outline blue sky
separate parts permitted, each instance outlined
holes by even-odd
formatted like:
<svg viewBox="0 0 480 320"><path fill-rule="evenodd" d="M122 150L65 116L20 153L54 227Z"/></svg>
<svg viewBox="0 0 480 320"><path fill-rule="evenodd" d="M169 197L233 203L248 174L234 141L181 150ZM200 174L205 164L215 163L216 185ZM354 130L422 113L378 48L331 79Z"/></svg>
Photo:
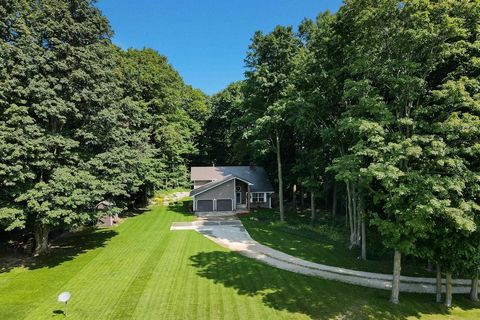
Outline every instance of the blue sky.
<svg viewBox="0 0 480 320"><path fill-rule="evenodd" d="M257 29L268 33L277 25L290 25L297 26L304 17L315 18L319 12L327 10L336 11L341 4L341 0L169 0L99 0L98 5L109 20L115 33L114 43L125 49L130 47L137 48L150 47L167 56L171 64L180 72L185 82L210 94L218 92L234 81L243 79L245 55L252 36Z"/></svg>

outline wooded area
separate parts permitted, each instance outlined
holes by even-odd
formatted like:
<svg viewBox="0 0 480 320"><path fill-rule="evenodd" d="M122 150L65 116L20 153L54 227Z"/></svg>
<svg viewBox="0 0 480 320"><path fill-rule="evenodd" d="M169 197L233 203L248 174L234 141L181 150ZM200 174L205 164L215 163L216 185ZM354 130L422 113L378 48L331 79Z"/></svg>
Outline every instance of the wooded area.
<svg viewBox="0 0 480 320"><path fill-rule="evenodd" d="M137 205L144 205L155 190L185 186L188 182L188 157L196 151L195 145L209 111L206 95L186 85L178 74L168 63L166 58L149 49L124 51L111 45L111 31L107 20L90 1L47 0L43 1L5 1L0 7L0 220L7 231L16 228L35 229L37 253L47 251L48 232L55 228L73 228L86 224L95 224L102 212L95 211L95 205L104 199L114 204L109 213L114 214Z"/></svg>
<svg viewBox="0 0 480 320"><path fill-rule="evenodd" d="M386 1L351 0L336 13L321 13L315 21L304 20L298 30L280 26L268 34L258 32L254 35L246 59L246 80L233 84L212 98L212 116L207 122L205 144L213 163L242 163L250 161L266 166L269 172L276 172L280 205L280 219L284 219L282 195L287 197L293 210L297 209L299 196L302 208L308 192L312 207L334 216L346 213L351 247L361 246L361 259L367 259L368 234L394 252L394 275L391 301L397 303L402 254L413 256L437 265L439 282L443 271L449 283L453 275L472 277L472 299L477 300L476 286L480 262L479 202L480 190L479 160L480 142L480 40L480 1ZM451 291L447 290L446 305L451 305ZM315 221L317 212L314 208L310 218Z"/></svg>
<svg viewBox="0 0 480 320"><path fill-rule="evenodd" d="M6 231L21 228L35 230L37 253L44 253L48 247L48 233L54 229L69 229L96 222L102 213L95 210L95 205L104 199L114 203L111 214L146 203L155 190L187 185L189 164L243 165L253 163L266 167L278 185L279 219L285 220L285 210L304 210L310 200L312 224L322 214L330 214L333 222L344 216L350 230L350 246L361 248L361 259L368 259L369 236L394 253L394 273L391 301L398 304L402 255L430 261L438 270L439 282L444 272L448 283L454 276L472 278L472 299L478 300L477 287L480 259L480 36L480 1L388 0L347 0L337 13L321 13L315 21L304 20L297 31L287 26L278 26L270 33L255 32L245 59L246 67L245 80L233 83L212 98L187 85L164 57L153 50L123 50L111 44L112 31L92 0L48 0L36 1L6 0L0 7L0 223ZM451 291L447 291L445 304L451 306Z"/></svg>

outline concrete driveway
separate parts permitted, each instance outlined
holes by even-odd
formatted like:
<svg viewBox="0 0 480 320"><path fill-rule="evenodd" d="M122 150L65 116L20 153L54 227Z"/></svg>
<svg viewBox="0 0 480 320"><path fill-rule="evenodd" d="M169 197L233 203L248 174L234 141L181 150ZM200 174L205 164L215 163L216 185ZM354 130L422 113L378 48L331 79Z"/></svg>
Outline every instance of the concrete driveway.
<svg viewBox="0 0 480 320"><path fill-rule="evenodd" d="M380 289L391 290L391 285L392 275L358 271L320 264L304 260L266 246L259 243L252 238L239 219L235 217L218 218L200 218L193 222L175 223L171 226L171 230L195 230L221 246L251 258L280 269L330 280L335 280L343 282L367 287ZM435 293L435 288L436 278L410 277L402 276L400 290L404 292L427 293ZM453 280L453 292L465 294L470 292L470 280L460 279Z"/></svg>

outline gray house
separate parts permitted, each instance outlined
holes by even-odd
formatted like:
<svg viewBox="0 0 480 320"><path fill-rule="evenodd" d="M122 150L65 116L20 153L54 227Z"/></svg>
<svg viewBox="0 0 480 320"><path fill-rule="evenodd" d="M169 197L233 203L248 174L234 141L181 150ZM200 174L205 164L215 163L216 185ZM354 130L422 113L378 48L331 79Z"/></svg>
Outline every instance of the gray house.
<svg viewBox="0 0 480 320"><path fill-rule="evenodd" d="M249 166L231 166L217 167L213 166L211 167L191 167L191 180L193 183L193 190L189 193L193 200L193 209L197 214L208 213L230 213L228 214L249 212L250 208L271 208L271 200L274 190L263 167Z"/></svg>

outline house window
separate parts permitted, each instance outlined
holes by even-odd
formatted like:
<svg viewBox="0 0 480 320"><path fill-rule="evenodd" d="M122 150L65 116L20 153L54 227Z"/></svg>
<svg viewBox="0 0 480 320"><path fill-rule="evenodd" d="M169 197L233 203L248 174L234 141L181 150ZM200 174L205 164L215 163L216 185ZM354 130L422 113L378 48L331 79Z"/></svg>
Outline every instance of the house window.
<svg viewBox="0 0 480 320"><path fill-rule="evenodd" d="M266 202L266 200L265 193L252 193L252 202L264 202L262 203Z"/></svg>

